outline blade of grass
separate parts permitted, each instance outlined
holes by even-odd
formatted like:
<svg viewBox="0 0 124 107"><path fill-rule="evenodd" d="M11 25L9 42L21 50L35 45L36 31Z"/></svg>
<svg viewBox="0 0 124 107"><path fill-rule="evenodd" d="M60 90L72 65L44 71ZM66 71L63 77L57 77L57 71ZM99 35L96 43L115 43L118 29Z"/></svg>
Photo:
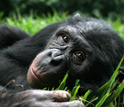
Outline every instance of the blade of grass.
<svg viewBox="0 0 124 107"><path fill-rule="evenodd" d="M110 95L110 89L101 99L96 105L95 107L99 107L103 106L103 104Z"/></svg>
<svg viewBox="0 0 124 107"><path fill-rule="evenodd" d="M71 96L70 102L71 101L75 100L75 98L77 94L80 87L80 85L79 85L74 89L73 94L73 96L71 93L72 98Z"/></svg>
<svg viewBox="0 0 124 107"><path fill-rule="evenodd" d="M92 91L90 90L89 90L84 94L83 99L85 99L86 100L88 96L89 96ZM82 102L85 103L85 102L86 101Z"/></svg>
<svg viewBox="0 0 124 107"><path fill-rule="evenodd" d="M72 90L71 95L73 96L78 85L79 84L79 80L76 80L75 84Z"/></svg>
<svg viewBox="0 0 124 107"><path fill-rule="evenodd" d="M124 79L122 82L117 88L112 95L112 96L109 97L105 103L105 105L107 105L114 101L120 94L124 88Z"/></svg>
<svg viewBox="0 0 124 107"><path fill-rule="evenodd" d="M77 79L75 83L75 86L78 86L79 85L79 81L81 80Z"/></svg>
<svg viewBox="0 0 124 107"><path fill-rule="evenodd" d="M111 90L111 88L114 83L116 78L119 73L118 71L124 59L124 57L123 57L117 67L115 71L108 82L106 83L100 88L98 90L96 93L97 94L103 93L100 95L103 96L110 88Z"/></svg>
<svg viewBox="0 0 124 107"><path fill-rule="evenodd" d="M98 100L98 97L94 97L86 104L84 105L87 107L89 107L90 104Z"/></svg>
<svg viewBox="0 0 124 107"><path fill-rule="evenodd" d="M67 73L61 82L58 88L56 89L59 90L64 90L66 83L66 81L68 77L68 73Z"/></svg>

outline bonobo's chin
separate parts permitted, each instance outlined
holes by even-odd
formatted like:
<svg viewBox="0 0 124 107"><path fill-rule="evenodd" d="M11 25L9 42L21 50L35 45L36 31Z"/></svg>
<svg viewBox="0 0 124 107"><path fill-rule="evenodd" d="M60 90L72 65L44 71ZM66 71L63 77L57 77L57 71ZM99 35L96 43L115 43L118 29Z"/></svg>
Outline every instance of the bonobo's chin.
<svg viewBox="0 0 124 107"><path fill-rule="evenodd" d="M30 67L29 72L28 70L27 78L29 85L33 88L44 88L46 84L46 83L40 80L37 76L33 69Z"/></svg>
<svg viewBox="0 0 124 107"><path fill-rule="evenodd" d="M47 73L47 71L42 73L40 71L40 73L34 68L35 67L31 65L31 66L28 71L27 78L29 84L32 88L36 89L40 89L48 87L50 89L54 87L54 88L58 86L59 82L57 80L55 83L54 80L52 80L48 77L46 76L50 74ZM49 80L49 81L45 79L44 78L50 79ZM57 83L58 82L58 85Z"/></svg>

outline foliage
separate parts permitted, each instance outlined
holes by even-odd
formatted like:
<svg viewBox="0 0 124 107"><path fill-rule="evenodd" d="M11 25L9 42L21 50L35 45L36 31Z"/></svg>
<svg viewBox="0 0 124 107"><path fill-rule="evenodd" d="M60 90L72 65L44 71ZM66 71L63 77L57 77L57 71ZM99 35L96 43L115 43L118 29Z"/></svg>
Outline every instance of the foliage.
<svg viewBox="0 0 124 107"><path fill-rule="evenodd" d="M7 25L15 26L31 34L37 33L39 30L48 25L56 22L64 20L66 17L67 19L67 14L65 13L60 14L62 15L58 14L55 10L53 10L53 14L52 16L49 12L47 15L43 14L40 16L39 16L36 14L32 12L31 11L29 16L22 17L20 11L17 11L17 15L15 15L15 14L10 17L9 17L2 19L3 13L0 14L0 23L9 24ZM122 22L121 17L119 17L114 21L113 21L109 18L105 19L107 18L103 19L105 20L113 26L115 30L119 33L122 38L124 38L124 25L123 27L124 22ZM83 15L86 16L88 15ZM33 25L33 29L32 27Z"/></svg>
<svg viewBox="0 0 124 107"><path fill-rule="evenodd" d="M4 11L5 16L6 15L9 14L9 15L13 13L13 12L16 13L16 9L18 8L21 12L22 13L30 13L31 9L32 10L38 14L45 13L43 14L49 13L47 12L53 13L52 9L56 9L59 13L64 12L62 11L69 13L73 13L77 11L79 11L85 14L89 14L96 17L105 16L110 17L108 18L114 19L118 17L119 15L123 16L124 7L123 9L124 4L124 0L91 0L72 0L70 4L70 0L37 0L5 0L1 0L0 3L0 11Z"/></svg>
<svg viewBox="0 0 124 107"><path fill-rule="evenodd" d="M110 20L112 19L107 18L107 22L111 24L114 28L120 35L124 40L124 22L122 22L120 17L119 17L114 21Z"/></svg>
<svg viewBox="0 0 124 107"><path fill-rule="evenodd" d="M29 33L29 34L33 34L37 32L44 27L50 24L60 21L64 20L66 18L66 14L64 12L60 17L56 11L55 10L53 15L52 16L49 12L47 15L43 14L42 15L41 17L40 17L35 14L31 12L29 16L23 17L21 15L19 11L18 10L18 14L16 15L14 15L10 17L8 17L2 20L0 15L0 23L6 24L8 25L15 26Z"/></svg>

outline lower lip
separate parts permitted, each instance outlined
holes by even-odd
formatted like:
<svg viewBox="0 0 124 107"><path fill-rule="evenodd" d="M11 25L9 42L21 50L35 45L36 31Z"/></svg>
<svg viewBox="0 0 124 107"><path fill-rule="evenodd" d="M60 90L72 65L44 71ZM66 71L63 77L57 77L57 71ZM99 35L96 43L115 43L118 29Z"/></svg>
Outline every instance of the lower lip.
<svg viewBox="0 0 124 107"><path fill-rule="evenodd" d="M35 80L40 81L37 76L34 70L32 68L31 70L32 76L33 76Z"/></svg>
<svg viewBox="0 0 124 107"><path fill-rule="evenodd" d="M43 87L48 85L49 84L49 87L51 83L48 83L44 82L44 81L39 79L36 73L38 71L34 71L32 67L30 71L32 76L32 77L35 81L40 82L40 83Z"/></svg>

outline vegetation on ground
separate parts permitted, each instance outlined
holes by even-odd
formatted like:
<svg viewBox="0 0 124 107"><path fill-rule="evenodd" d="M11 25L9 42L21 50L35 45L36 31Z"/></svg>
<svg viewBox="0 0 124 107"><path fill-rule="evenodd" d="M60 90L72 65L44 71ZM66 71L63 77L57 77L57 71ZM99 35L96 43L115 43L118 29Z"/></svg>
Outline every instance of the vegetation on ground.
<svg viewBox="0 0 124 107"><path fill-rule="evenodd" d="M17 27L29 33L30 34L34 34L38 32L39 30L48 25L56 22L61 21L69 17L71 16L67 16L66 13L61 14L61 16L59 15L58 14L55 10L53 13L53 14L52 16L49 12L47 15L43 14L40 16L39 16L35 14L32 13L34 12L30 12L30 15L23 17L21 15L19 11L17 11L17 15L15 15L15 14L10 17L4 18L4 19L2 18L3 14L0 14L0 23L1 23ZM120 19L122 19L122 17L119 17L113 21L112 22L111 18L106 19L100 18L101 19L106 21L112 25L115 30L119 33L122 38L124 38L124 24L123 26L124 22ZM83 16L85 16L84 13Z"/></svg>

